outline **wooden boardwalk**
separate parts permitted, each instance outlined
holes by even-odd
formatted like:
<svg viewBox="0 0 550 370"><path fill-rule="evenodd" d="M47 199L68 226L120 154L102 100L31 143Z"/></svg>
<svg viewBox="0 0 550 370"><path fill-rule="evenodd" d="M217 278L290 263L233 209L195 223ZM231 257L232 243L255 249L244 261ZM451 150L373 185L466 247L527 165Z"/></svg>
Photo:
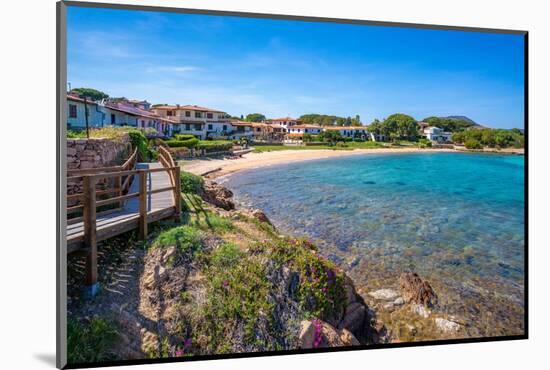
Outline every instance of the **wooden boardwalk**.
<svg viewBox="0 0 550 370"><path fill-rule="evenodd" d="M131 230L139 228L140 208L140 198L134 197L124 202L123 206L115 211L96 216L96 237L98 242ZM160 220L174 215L175 200L173 192L166 191L162 192L153 192L161 189L168 188L172 186L169 174L165 171L159 171L146 173L146 188L148 193L146 197L146 204L148 223ZM68 252L70 253L82 248L84 241L84 220L67 226L67 238ZM137 163L136 170L158 169L162 168L161 163ZM140 187L140 177L136 175L128 191L129 194L138 194Z"/></svg>
<svg viewBox="0 0 550 370"><path fill-rule="evenodd" d="M67 253L82 252L86 254L87 283L93 296L97 290L97 250L99 242L137 228L141 240L146 238L149 223L172 217L178 218L181 210L180 170L166 148L159 146L159 163L136 163L137 149L123 166L99 168L87 170L68 170L68 181L73 183L81 181L83 189L82 193L67 195L67 199L79 203L67 208L67 214L81 211L83 216L71 218L67 223ZM118 207L97 213L97 208L106 205ZM107 195L107 199L96 199Z"/></svg>

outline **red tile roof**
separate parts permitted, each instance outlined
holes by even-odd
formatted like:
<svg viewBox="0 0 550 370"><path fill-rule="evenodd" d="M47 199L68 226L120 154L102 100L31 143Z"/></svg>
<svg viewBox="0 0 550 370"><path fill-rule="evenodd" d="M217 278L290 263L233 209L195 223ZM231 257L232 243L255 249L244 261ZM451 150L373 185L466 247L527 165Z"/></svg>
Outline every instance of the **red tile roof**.
<svg viewBox="0 0 550 370"><path fill-rule="evenodd" d="M168 110L190 110L207 112L224 113L226 113L223 111L195 105L158 105L160 106L155 106L151 108L153 109Z"/></svg>

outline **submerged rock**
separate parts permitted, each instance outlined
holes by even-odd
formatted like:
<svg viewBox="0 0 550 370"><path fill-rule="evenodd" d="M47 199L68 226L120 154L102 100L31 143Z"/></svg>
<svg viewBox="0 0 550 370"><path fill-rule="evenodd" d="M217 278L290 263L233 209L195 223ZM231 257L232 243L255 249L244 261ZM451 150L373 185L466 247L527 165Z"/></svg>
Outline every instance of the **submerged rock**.
<svg viewBox="0 0 550 370"><path fill-rule="evenodd" d="M232 198L233 194L230 190L220 185L215 182L211 181L212 182L205 182L202 187L199 195L207 202L225 210L235 210L235 205Z"/></svg>
<svg viewBox="0 0 550 370"><path fill-rule="evenodd" d="M440 329L442 332L447 333L455 333L459 331L461 327L462 326L458 323L444 318L435 318L435 323L439 330Z"/></svg>
<svg viewBox="0 0 550 370"><path fill-rule="evenodd" d="M427 281L423 281L416 273L403 273L399 279L400 288L405 302L407 303L420 304L429 307L434 307L437 303L437 296L431 286Z"/></svg>
<svg viewBox="0 0 550 370"><path fill-rule="evenodd" d="M391 289L380 289L372 292L370 292L367 294L378 300L394 300L398 298L400 294L396 291Z"/></svg>
<svg viewBox="0 0 550 370"><path fill-rule="evenodd" d="M431 312L429 309L427 309L425 305L415 303L410 306L411 313L412 312L424 318L428 318L430 316Z"/></svg>

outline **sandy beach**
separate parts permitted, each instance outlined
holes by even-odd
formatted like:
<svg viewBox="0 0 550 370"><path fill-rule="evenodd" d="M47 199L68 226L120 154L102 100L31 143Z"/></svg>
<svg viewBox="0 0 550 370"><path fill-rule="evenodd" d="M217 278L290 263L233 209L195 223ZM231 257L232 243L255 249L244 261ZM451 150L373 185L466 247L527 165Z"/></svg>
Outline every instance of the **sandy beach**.
<svg viewBox="0 0 550 370"><path fill-rule="evenodd" d="M298 150L288 150L258 153L251 152L244 155L240 158L234 159L202 159L180 160L179 163L183 170L199 175L205 175L210 178L214 178L234 173L239 171L281 164L320 159L326 158L368 154L406 153L417 152L453 152L453 149L430 149L408 148L379 148L375 149L335 150L326 149Z"/></svg>

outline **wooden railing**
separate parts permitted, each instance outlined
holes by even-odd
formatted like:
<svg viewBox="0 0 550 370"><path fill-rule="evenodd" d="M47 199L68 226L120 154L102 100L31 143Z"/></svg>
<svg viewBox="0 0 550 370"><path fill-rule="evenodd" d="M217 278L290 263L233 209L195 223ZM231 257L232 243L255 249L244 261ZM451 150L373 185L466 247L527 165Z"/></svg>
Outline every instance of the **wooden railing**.
<svg viewBox="0 0 550 370"><path fill-rule="evenodd" d="M135 169L138 154L136 148L127 160L122 165L87 169L79 169L67 170L67 183L84 181L85 176L94 175L104 173L119 173ZM105 188L96 189L95 193L96 197L113 194L115 194L115 198L110 199L118 198L128 192L130 186L134 175L118 176L113 176L114 180L110 188L108 183L103 184ZM84 192L67 195L67 203L78 201L78 204L67 207L67 216L83 210L84 206L84 198L85 192ZM72 224L83 221L83 216L68 219L68 224ZM122 207L123 203L119 201L117 209ZM112 212L114 210L108 210L100 214Z"/></svg>

